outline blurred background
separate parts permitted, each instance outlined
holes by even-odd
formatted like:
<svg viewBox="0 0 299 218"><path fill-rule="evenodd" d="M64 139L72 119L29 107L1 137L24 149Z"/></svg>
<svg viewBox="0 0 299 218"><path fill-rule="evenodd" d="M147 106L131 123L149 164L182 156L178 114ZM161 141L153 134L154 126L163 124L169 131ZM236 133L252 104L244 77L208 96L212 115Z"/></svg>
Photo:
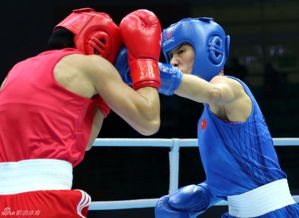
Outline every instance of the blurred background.
<svg viewBox="0 0 299 218"><path fill-rule="evenodd" d="M231 37L231 44L230 55L225 68L225 74L237 76L247 82L259 103L268 124L273 137L299 137L299 13L299 2L295 0L174 0L152 0L148 1L118 0L103 1L99 0L78 0L74 1L62 0L41 1L37 0L17 1L3 1L0 15L1 25L0 38L1 46L0 83L4 79L8 71L15 63L45 50L53 26L69 14L73 8L91 7L97 10L107 12L117 24L127 14L136 9L145 8L153 11L159 17L162 27L164 28L184 17L199 17L204 16L213 17L226 31ZM86 158L74 171L74 187L86 190L92 197L94 201L105 200L117 200L147 198L157 198L167 193L169 172L168 165L168 148L101 148L97 147L86 153ZM195 138L197 121L202 111L202 105L191 101L173 96L167 97L161 95L161 111L162 123L160 131L149 138ZM180 186L202 182L205 178L197 148L181 148ZM289 183L293 194L299 194L299 178L298 167L299 147L276 147L282 167L288 175ZM99 137L110 138L139 138L144 137L136 132L120 118L112 112L105 121ZM146 218L154 217L152 208L147 209L91 212L89 217L117 218L138 217ZM219 217L222 212L226 211L226 207L213 207L205 214L199 217Z"/></svg>

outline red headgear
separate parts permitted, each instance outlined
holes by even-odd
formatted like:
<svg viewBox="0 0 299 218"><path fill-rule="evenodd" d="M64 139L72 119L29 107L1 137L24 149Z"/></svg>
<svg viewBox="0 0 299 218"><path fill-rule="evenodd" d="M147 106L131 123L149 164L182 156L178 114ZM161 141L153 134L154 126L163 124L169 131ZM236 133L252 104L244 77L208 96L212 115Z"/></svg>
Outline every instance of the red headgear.
<svg viewBox="0 0 299 218"><path fill-rule="evenodd" d="M103 57L112 63L113 63L116 56L122 44L120 35L119 28L113 21L109 15L101 12L97 12L90 8L84 8L80 9L73 10L73 12L62 21L56 25L55 29L60 28L64 28L74 33L74 43L76 48L81 51L85 54L97 54Z"/></svg>

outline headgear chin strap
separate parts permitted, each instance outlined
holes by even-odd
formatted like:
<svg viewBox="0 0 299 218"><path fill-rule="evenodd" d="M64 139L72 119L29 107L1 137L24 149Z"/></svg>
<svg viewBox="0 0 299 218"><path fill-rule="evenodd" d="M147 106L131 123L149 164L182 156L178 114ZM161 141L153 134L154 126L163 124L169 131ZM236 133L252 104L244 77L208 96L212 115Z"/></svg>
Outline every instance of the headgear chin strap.
<svg viewBox="0 0 299 218"><path fill-rule="evenodd" d="M122 44L120 35L119 28L113 21L109 15L101 12L97 12L90 8L84 8L80 9L75 10L61 22L55 26L55 29L61 28L65 28L74 33L74 43L76 48L81 51L85 54L97 54L105 58L112 63L113 63L118 52Z"/></svg>
<svg viewBox="0 0 299 218"><path fill-rule="evenodd" d="M162 47L163 53L168 63L170 62L169 52L175 48L185 43L190 44L193 48L195 53L193 69L192 70L192 74L196 75L208 81L221 72L228 57L229 53L230 41L230 37L226 35L222 27L218 24L211 18L205 17L198 18L185 18L176 23L173 24L162 32Z"/></svg>

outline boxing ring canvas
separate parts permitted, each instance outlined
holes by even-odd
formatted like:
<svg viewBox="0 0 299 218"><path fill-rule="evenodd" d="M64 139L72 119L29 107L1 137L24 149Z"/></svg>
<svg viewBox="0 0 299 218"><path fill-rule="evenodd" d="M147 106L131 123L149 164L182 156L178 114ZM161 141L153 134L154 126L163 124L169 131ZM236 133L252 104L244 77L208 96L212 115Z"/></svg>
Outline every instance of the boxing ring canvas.
<svg viewBox="0 0 299 218"><path fill-rule="evenodd" d="M197 139L181 139L177 138L167 139L155 138L151 139L139 138L103 138L99 138L94 141L93 147L155 147L160 148L164 147L169 148L169 193L173 193L174 191L178 189L179 173L179 166L180 148L193 147L197 147ZM154 207L157 201L160 196L157 196L157 198L145 199L122 200L110 201L93 201L90 206L88 210L113 210L128 209L149 208ZM274 146L299 146L299 138L273 138ZM227 205L227 201L220 201L214 206L223 206ZM299 202L299 195L294 195L293 197L298 204Z"/></svg>

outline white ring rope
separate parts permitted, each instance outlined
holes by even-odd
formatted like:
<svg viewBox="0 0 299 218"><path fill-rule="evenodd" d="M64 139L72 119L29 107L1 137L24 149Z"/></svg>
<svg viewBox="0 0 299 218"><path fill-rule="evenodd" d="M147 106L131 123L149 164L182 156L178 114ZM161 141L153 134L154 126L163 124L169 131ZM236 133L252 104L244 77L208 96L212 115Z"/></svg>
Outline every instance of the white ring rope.
<svg viewBox="0 0 299 218"><path fill-rule="evenodd" d="M169 193L171 193L178 189L179 169L179 156L180 148L185 147L198 147L197 139L180 139L176 138L168 139L152 138L154 139L142 138L97 138L92 146L97 147L161 147L170 147L169 156L170 175L169 182ZM154 198L152 199L143 199L129 200L107 201L95 201L90 204L89 210L109 210L128 209L145 208L154 207L156 203L159 198ZM273 138L274 146L299 146L299 138ZM227 201L220 201L215 205L222 206L227 205ZM294 195L293 197L296 202L299 203L299 195Z"/></svg>

